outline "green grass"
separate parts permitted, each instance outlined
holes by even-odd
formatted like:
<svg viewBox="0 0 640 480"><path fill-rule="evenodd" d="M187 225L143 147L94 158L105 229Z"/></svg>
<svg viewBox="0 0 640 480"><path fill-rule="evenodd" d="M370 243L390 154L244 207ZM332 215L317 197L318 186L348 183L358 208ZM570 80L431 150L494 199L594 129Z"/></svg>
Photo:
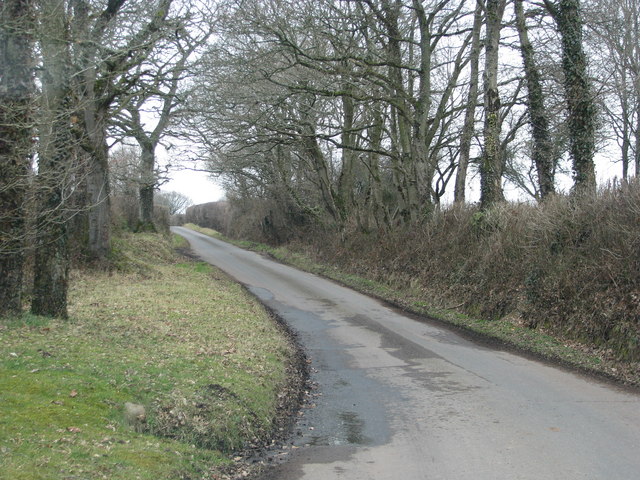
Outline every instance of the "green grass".
<svg viewBox="0 0 640 480"><path fill-rule="evenodd" d="M173 245L177 248L189 248L189 242L183 237L177 234L172 234L172 241Z"/></svg>
<svg viewBox="0 0 640 480"><path fill-rule="evenodd" d="M174 259L170 244L151 234L136 234L118 240L113 259L119 267L115 272L73 273L68 322L26 315L0 324L0 479L152 479L201 478L230 462L227 454L247 443L266 438L275 419L278 392L286 380L285 366L292 352L289 345L266 312L238 285L206 264ZM143 404L149 417L143 431L136 431L124 421L124 402Z"/></svg>
<svg viewBox="0 0 640 480"><path fill-rule="evenodd" d="M383 299L413 313L430 317L468 332L497 341L507 346L586 371L599 374L634 385L640 385L640 372L636 364L621 362L610 356L605 356L595 348L549 334L542 329L531 329L507 319L489 320L475 317L458 312L454 309L437 308L424 301L419 290L409 285L400 286L376 281L344 271L334 265L321 264L303 253L292 251L284 247L272 247L251 242L241 242L224 238L216 231L215 236L242 247L268 253L277 260L307 271L327 277L361 292ZM207 233L199 227L195 227L199 231Z"/></svg>
<svg viewBox="0 0 640 480"><path fill-rule="evenodd" d="M198 226L198 225L191 223L186 223L188 224L182 225L186 228L192 229L193 230L215 238L223 238L222 234L221 234L217 231L213 229Z"/></svg>

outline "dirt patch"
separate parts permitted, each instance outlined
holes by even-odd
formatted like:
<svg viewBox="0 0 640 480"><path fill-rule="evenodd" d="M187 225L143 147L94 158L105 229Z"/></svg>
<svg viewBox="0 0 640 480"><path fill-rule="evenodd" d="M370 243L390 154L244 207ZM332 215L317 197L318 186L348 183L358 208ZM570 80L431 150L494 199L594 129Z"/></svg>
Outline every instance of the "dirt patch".
<svg viewBox="0 0 640 480"><path fill-rule="evenodd" d="M174 249L178 255L184 257L189 260L195 261L197 262L202 261L200 257L195 254L189 247L174 247Z"/></svg>

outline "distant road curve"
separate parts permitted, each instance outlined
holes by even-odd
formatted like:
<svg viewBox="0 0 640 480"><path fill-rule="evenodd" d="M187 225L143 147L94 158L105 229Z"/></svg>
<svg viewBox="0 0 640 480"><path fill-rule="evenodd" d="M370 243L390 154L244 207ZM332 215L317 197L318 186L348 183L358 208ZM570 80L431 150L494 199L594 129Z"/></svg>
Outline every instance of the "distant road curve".
<svg viewBox="0 0 640 480"><path fill-rule="evenodd" d="M274 468L267 476L274 480L333 480L526 480L640 480L640 396L509 353L479 346L445 329L409 318L377 301L319 277L295 269L184 228L175 227L171 229L188 240L193 251L205 261L214 264L245 285L296 330L312 362L313 378L319 385L319 394L299 425L301 433L289 461Z"/></svg>

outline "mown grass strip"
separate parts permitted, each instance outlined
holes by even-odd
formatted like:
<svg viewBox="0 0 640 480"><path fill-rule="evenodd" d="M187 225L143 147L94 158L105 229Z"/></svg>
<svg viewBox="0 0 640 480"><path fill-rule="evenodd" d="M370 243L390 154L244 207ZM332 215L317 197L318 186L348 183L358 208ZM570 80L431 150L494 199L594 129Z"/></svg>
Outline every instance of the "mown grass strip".
<svg viewBox="0 0 640 480"><path fill-rule="evenodd" d="M286 379L286 365L293 349L263 308L238 285L208 265L175 259L170 244L156 235L138 234L118 239L114 260L120 270L108 273L74 273L70 298L70 321L62 321L26 315L0 324L0 479L150 479L204 478L228 464L230 451L267 438L276 414L277 396ZM146 420L134 427L124 420L125 401L145 406Z"/></svg>

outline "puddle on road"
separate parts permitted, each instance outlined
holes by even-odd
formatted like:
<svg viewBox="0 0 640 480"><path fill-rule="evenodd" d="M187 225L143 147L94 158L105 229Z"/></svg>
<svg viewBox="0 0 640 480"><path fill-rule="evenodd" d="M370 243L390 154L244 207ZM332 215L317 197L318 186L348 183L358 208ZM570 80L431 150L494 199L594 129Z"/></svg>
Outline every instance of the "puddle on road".
<svg viewBox="0 0 640 480"><path fill-rule="evenodd" d="M269 289L249 286L249 290L274 311L278 313L298 335L298 339L304 346L311 360L311 381L317 384L323 395L317 402L317 408L306 410L303 418L299 420L300 436L295 442L299 445L330 446L352 447L378 445L388 443L391 434L385 407L388 399L395 398L395 391L387 388L368 376L364 370L351 368L349 364L349 356L345 349L351 347L335 340L328 332L334 328L331 319L322 318L316 311L303 310L277 300ZM312 308L317 308L319 301L316 299Z"/></svg>
<svg viewBox="0 0 640 480"><path fill-rule="evenodd" d="M372 443L370 439L363 434L365 423L355 412L343 412L338 414L340 421L340 431L335 432L335 436L329 435L321 435L311 436L310 445L315 446L344 445L368 445Z"/></svg>
<svg viewBox="0 0 640 480"><path fill-rule="evenodd" d="M358 416L358 415L352 412L344 412L339 415L347 435L346 438L349 443L363 445L371 442L362 434L364 423Z"/></svg>
<svg viewBox="0 0 640 480"><path fill-rule="evenodd" d="M247 285L246 288L254 295L264 302L267 302L274 299L274 296L272 292L264 288Z"/></svg>

